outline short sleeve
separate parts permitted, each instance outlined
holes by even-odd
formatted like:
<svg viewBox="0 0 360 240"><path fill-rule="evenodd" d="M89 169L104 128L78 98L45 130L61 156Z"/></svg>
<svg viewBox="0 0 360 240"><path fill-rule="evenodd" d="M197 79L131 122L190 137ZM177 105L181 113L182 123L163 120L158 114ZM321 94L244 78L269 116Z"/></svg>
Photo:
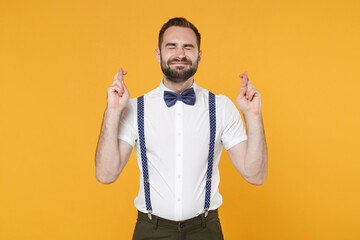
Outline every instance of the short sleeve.
<svg viewBox="0 0 360 240"><path fill-rule="evenodd" d="M137 133L136 129L137 123L137 105L136 107L137 100L135 97L134 99L130 99L126 107L123 111L120 120L118 136L118 138L130 144L130 145L134 147L137 140Z"/></svg>
<svg viewBox="0 0 360 240"><path fill-rule="evenodd" d="M238 110L231 100L227 97L225 97L224 105L222 111L223 109L223 120L222 118L223 126L221 140L226 150L230 149L230 148L239 143L245 140L247 140L247 137L242 119Z"/></svg>

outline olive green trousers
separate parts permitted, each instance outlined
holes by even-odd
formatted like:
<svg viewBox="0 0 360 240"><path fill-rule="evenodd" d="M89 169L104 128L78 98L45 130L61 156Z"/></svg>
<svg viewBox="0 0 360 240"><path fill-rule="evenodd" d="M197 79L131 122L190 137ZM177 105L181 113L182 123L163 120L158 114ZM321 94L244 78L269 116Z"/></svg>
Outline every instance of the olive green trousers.
<svg viewBox="0 0 360 240"><path fill-rule="evenodd" d="M218 217L218 210L209 211L207 218L202 214L194 218L183 221L173 221L165 219L152 215L152 220L149 219L147 214L142 212L138 211L138 215L137 222L135 227L133 236L133 240L154 240L158 239L167 240L224 240L223 236L220 221Z"/></svg>

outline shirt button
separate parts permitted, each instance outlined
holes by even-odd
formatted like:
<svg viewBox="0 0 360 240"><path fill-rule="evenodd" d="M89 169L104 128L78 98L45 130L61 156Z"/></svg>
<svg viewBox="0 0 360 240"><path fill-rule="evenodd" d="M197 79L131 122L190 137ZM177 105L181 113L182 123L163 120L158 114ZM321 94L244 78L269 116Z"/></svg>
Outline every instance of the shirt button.
<svg viewBox="0 0 360 240"><path fill-rule="evenodd" d="M179 152L178 157L181 157L181 154Z"/></svg>
<svg viewBox="0 0 360 240"><path fill-rule="evenodd" d="M176 200L179 202L182 200L179 198Z"/></svg>
<svg viewBox="0 0 360 240"><path fill-rule="evenodd" d="M181 133L180 132L176 135L181 136Z"/></svg>
<svg viewBox="0 0 360 240"><path fill-rule="evenodd" d="M178 179L181 179L181 177L182 176L178 175Z"/></svg>
<svg viewBox="0 0 360 240"><path fill-rule="evenodd" d="M177 113L177 116L181 116L181 113Z"/></svg>

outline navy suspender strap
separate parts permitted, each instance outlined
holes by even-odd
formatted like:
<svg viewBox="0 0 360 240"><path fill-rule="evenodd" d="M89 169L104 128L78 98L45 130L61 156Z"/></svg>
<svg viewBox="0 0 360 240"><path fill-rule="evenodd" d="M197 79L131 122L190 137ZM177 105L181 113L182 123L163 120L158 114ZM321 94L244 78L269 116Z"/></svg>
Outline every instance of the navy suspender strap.
<svg viewBox="0 0 360 240"><path fill-rule="evenodd" d="M146 207L148 214L149 219L151 219L152 209L150 197L150 186L148 169L147 162L146 147L145 143L144 120L144 96L142 96L137 98L137 111L138 129L140 146L144 184L144 188ZM210 207L211 191L211 187L213 164L214 153L216 130L216 112L215 95L209 91L209 110L210 132L210 137L209 148L208 163L206 183L205 190L205 200L204 209L205 217L207 216Z"/></svg>
<svg viewBox="0 0 360 240"><path fill-rule="evenodd" d="M213 168L214 148L215 144L216 126L216 111L215 96L213 93L209 92L209 110L210 132L209 151L208 160L207 177L206 181L205 194L205 205L204 203L205 218L208 214L209 208L210 208L211 190L212 172Z"/></svg>
<svg viewBox="0 0 360 240"><path fill-rule="evenodd" d="M144 96L142 96L137 99L137 107L138 129L139 137L141 156L142 162L143 178L144 190L145 196L146 208L148 212L149 219L152 219L151 215L152 211L152 209L150 197L150 187L148 170L147 161L146 147L145 142L144 121Z"/></svg>

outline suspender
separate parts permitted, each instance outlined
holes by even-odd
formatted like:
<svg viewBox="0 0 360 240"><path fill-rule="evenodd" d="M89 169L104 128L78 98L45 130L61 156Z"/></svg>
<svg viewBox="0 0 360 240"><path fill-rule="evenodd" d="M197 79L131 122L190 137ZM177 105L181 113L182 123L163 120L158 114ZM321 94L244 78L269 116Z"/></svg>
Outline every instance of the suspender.
<svg viewBox="0 0 360 240"><path fill-rule="evenodd" d="M205 203L204 205L205 217L208 215L208 211L210 206L211 191L212 171L213 167L214 147L215 143L216 125L216 115L215 100L215 96L213 93L209 92L209 111L210 131L210 136L209 149L208 162L207 177L206 182Z"/></svg>
<svg viewBox="0 0 360 240"><path fill-rule="evenodd" d="M152 209L150 197L150 189L149 176L147 162L146 147L145 143L144 120L144 96L142 96L137 98L137 112L138 128L140 147L142 164L144 188L146 207L148 214L149 219L151 219ZM211 188L212 174L213 164L214 150L216 130L216 112L215 95L209 91L209 110L210 132L209 152L208 159L208 164L205 194L204 212L206 217L210 208Z"/></svg>
<svg viewBox="0 0 360 240"><path fill-rule="evenodd" d="M150 197L150 187L148 170L147 163L147 158L145 141L144 122L144 96L142 96L137 99L137 111L138 125L138 129L140 145L142 163L144 188L145 194L146 210L147 208L149 218L152 219L151 215L152 211L152 209Z"/></svg>

